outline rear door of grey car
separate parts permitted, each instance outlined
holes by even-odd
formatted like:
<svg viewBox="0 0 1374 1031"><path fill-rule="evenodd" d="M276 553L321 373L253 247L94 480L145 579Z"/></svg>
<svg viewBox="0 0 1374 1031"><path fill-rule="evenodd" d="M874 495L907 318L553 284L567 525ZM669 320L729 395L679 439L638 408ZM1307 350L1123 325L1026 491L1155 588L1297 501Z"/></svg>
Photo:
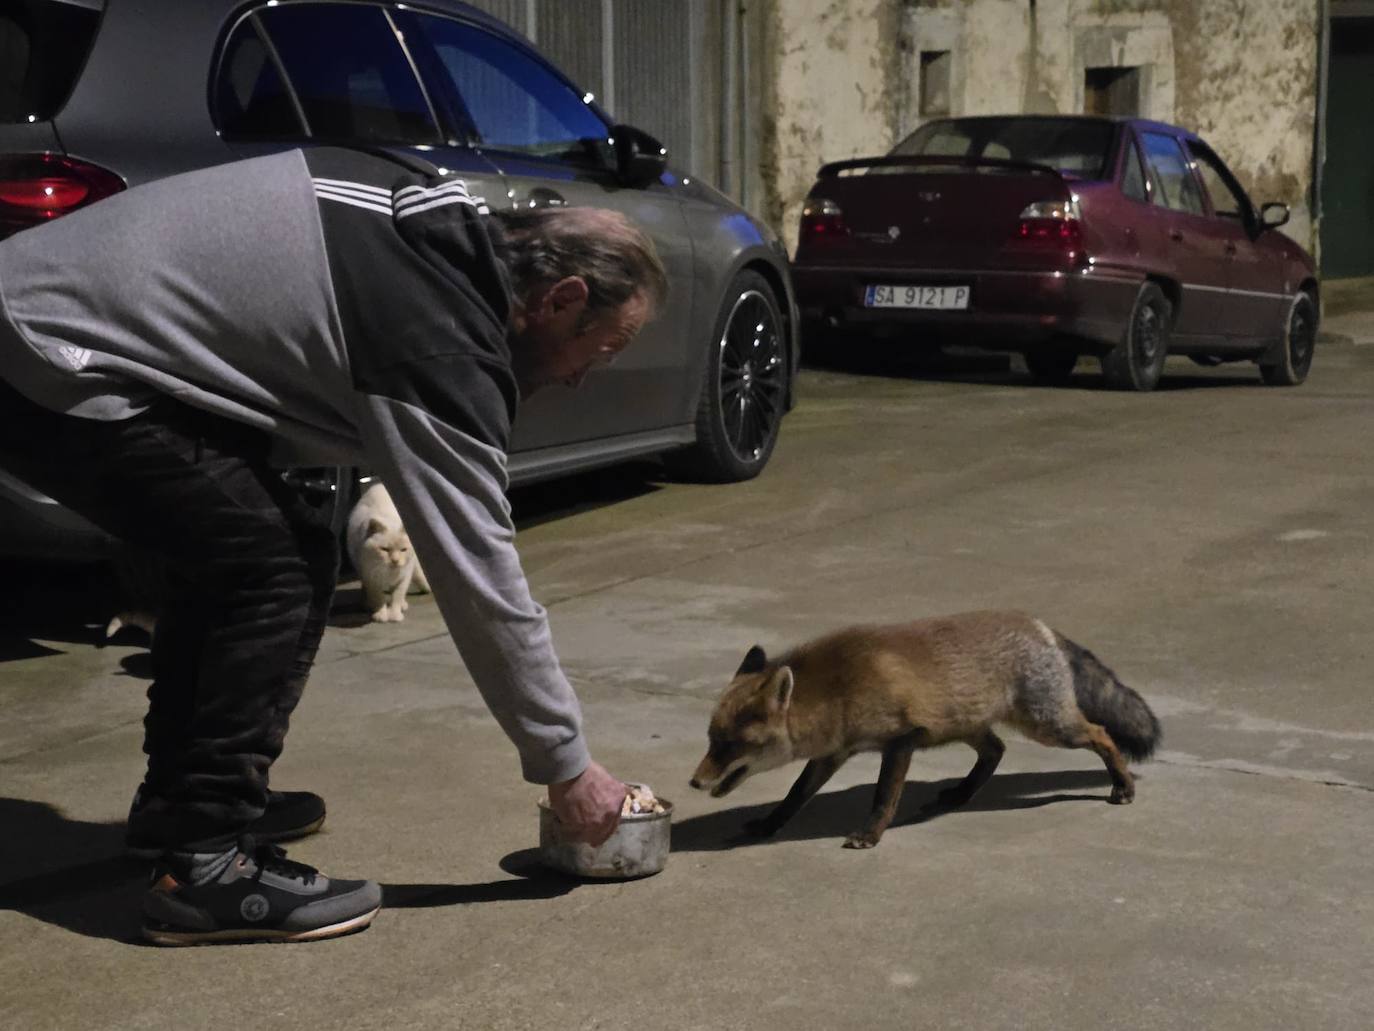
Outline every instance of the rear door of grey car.
<svg viewBox="0 0 1374 1031"><path fill-rule="evenodd" d="M392 10L375 4L330 2L268 3L244 11L227 33L216 73L212 99L218 128L239 158L292 145L332 144L369 147L419 156L444 170L462 173L474 197L498 195L504 188L494 166L463 141L448 135L397 27Z"/></svg>

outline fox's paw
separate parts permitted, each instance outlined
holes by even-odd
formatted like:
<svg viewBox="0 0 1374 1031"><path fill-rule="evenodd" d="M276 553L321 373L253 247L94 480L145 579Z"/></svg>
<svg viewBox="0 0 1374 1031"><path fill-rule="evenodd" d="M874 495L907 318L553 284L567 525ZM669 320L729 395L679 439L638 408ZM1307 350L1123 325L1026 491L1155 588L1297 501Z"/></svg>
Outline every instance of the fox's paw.
<svg viewBox="0 0 1374 1031"><path fill-rule="evenodd" d="M744 831L749 837L763 838L772 837L779 829L773 822L766 818L747 820L743 826Z"/></svg>
<svg viewBox="0 0 1374 1031"><path fill-rule="evenodd" d="M1132 804L1134 797L1134 791L1125 789L1115 786L1109 798L1109 803L1117 805L1121 805Z"/></svg>
<svg viewBox="0 0 1374 1031"><path fill-rule="evenodd" d="M867 831L858 831L848 835L843 844L843 848L860 849L867 849L876 847L882 835Z"/></svg>

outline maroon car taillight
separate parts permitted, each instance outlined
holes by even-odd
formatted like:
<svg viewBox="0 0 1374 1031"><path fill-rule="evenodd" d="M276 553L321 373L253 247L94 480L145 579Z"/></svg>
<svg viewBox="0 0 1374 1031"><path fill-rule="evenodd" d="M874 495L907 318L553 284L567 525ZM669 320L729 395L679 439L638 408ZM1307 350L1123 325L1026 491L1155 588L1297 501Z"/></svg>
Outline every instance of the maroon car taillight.
<svg viewBox="0 0 1374 1031"><path fill-rule="evenodd" d="M808 243L821 243L848 236L849 230L844 220L843 212L839 205L828 199L820 198L808 199L803 209L800 231L802 241Z"/></svg>
<svg viewBox="0 0 1374 1031"><path fill-rule="evenodd" d="M1022 241L1047 244L1051 247L1077 250L1081 246L1082 236L1080 213L1076 199L1035 202L1027 206L1020 214L1015 238Z"/></svg>
<svg viewBox="0 0 1374 1031"><path fill-rule="evenodd" d="M0 238L71 212L124 189L126 184L119 176L94 164L55 154L34 154L13 156L0 156Z"/></svg>

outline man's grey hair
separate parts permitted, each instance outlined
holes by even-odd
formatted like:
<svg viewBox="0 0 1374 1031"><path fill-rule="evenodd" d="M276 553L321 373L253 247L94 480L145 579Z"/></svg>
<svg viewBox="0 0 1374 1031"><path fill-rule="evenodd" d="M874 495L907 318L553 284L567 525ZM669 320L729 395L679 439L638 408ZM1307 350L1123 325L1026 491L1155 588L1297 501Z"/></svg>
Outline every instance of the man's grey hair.
<svg viewBox="0 0 1374 1031"><path fill-rule="evenodd" d="M499 229L497 246L510 271L514 293L520 302L528 299L532 290L574 275L583 278L588 288L587 318L593 318L606 311L616 309L642 291L656 311L660 310L668 292L668 279L651 238L621 212L591 207L550 207L533 209L512 209L493 211L493 219Z"/></svg>

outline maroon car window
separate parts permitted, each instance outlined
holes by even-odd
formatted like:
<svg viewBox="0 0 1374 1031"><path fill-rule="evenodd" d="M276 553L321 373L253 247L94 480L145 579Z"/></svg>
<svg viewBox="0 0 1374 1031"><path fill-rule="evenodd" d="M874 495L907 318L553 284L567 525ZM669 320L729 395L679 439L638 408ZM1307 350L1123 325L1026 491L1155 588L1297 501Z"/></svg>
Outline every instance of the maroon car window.
<svg viewBox="0 0 1374 1031"><path fill-rule="evenodd" d="M1127 197L1142 202L1148 202L1149 198L1146 179L1138 149L1134 141L1128 141L1124 158L1125 164L1122 181L1122 193Z"/></svg>
<svg viewBox="0 0 1374 1031"><path fill-rule="evenodd" d="M1081 118L1009 116L945 119L928 123L899 143L890 153L895 156L961 156L995 158L1041 164L1084 179L1100 179L1107 173L1116 127L1111 121Z"/></svg>
<svg viewBox="0 0 1374 1031"><path fill-rule="evenodd" d="M1195 161L1215 214L1222 217L1244 220L1249 206L1238 186L1233 185L1232 178L1220 161L1204 148L1190 145L1189 150Z"/></svg>
<svg viewBox="0 0 1374 1031"><path fill-rule="evenodd" d="M1153 172L1155 185L1154 196L1155 202L1176 210L1200 215L1205 213L1201 194L1190 164L1179 143L1173 136L1147 132L1142 135L1148 162Z"/></svg>
<svg viewBox="0 0 1374 1031"><path fill-rule="evenodd" d="M259 9L257 14L280 59L305 115L311 137L319 141L440 143L439 131L429 103L393 28L382 10L367 4L301 3Z"/></svg>

